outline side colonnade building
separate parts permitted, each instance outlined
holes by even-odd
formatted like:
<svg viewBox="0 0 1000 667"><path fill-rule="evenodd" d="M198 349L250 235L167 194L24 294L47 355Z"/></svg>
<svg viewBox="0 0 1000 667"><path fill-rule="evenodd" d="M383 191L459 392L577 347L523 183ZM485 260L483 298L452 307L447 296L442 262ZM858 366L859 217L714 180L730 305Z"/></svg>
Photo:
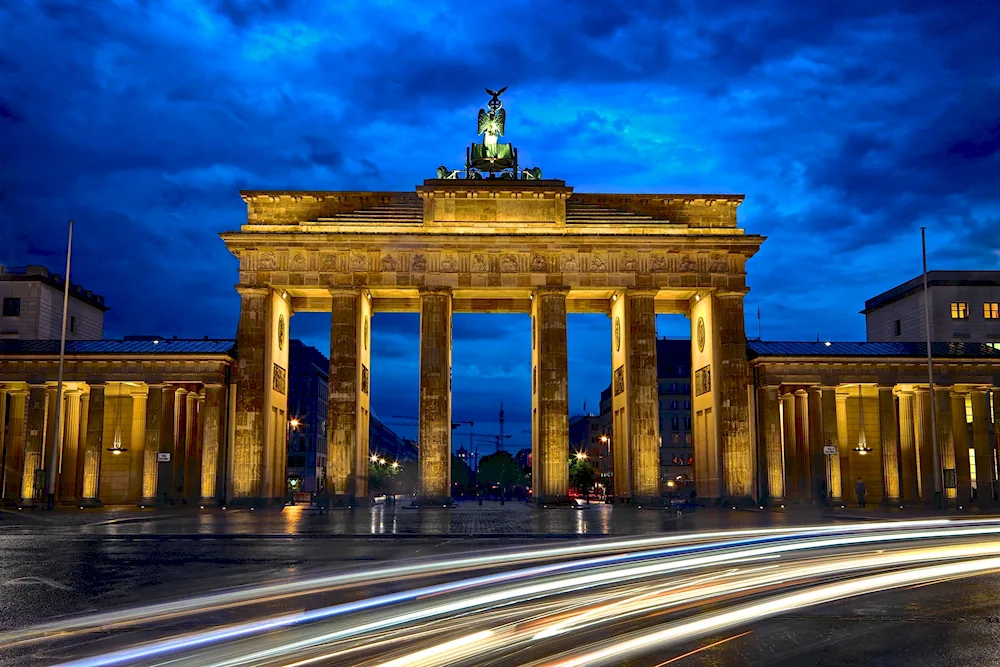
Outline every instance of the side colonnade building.
<svg viewBox="0 0 1000 667"><path fill-rule="evenodd" d="M0 340L0 458L3 464L0 485L4 504L26 506L45 502L48 491L48 472L54 460L56 468L55 499L61 504L88 506L103 504L218 503L225 499L234 392L231 387L236 362L235 343L231 340L160 340L139 341L117 340L67 341L63 391L63 433L57 436L56 415L59 341Z"/></svg>
<svg viewBox="0 0 1000 667"><path fill-rule="evenodd" d="M748 342L748 359L754 387L758 493L761 502L772 504L816 502L822 499L855 503L855 483L860 476L867 490L868 503L936 505L931 393L929 389L926 344L885 342ZM1000 350L981 343L933 343L935 419L943 502L966 509L971 501L983 508L996 508L998 462L1000 453Z"/></svg>

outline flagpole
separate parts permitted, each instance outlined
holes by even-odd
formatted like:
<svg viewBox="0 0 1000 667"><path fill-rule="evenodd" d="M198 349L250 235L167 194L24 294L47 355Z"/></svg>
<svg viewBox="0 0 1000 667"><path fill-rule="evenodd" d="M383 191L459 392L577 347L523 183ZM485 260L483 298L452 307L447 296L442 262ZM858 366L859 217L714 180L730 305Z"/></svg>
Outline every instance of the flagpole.
<svg viewBox="0 0 1000 667"><path fill-rule="evenodd" d="M68 314L68 303L71 286L70 277L73 227L73 220L69 220L69 227L66 266L64 280L64 293L58 371L55 413L56 428L54 442L48 453L47 508L50 510L54 509L58 467L63 438L63 386L66 333Z"/></svg>
<svg viewBox="0 0 1000 667"><path fill-rule="evenodd" d="M923 288L925 319L925 329L927 353L927 362L930 399L931 423L931 433L933 457L933 471L935 504L938 508L942 508L942 494L940 457L936 423L936 393L934 389L932 347L930 324L930 303L928 289L926 247L926 227L921 227L922 256L923 264Z"/></svg>

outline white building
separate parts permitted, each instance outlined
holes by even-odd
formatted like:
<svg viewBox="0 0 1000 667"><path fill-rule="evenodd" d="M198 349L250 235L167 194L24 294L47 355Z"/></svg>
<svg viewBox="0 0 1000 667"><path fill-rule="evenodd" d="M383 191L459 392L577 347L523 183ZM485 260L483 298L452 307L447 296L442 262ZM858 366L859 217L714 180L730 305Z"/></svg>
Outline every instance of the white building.
<svg viewBox="0 0 1000 667"><path fill-rule="evenodd" d="M928 275L931 339L936 342L961 342L986 343L1000 349L1000 271L929 271ZM923 277L919 276L865 301L863 313L866 317L867 341L872 342L922 342L926 340L924 312Z"/></svg>
<svg viewBox="0 0 1000 667"><path fill-rule="evenodd" d="M65 281L63 277L49 272L44 266L0 266L0 338L23 340L56 340L60 338ZM107 309L103 297L72 283L68 307L67 340L100 340L103 336L104 313Z"/></svg>

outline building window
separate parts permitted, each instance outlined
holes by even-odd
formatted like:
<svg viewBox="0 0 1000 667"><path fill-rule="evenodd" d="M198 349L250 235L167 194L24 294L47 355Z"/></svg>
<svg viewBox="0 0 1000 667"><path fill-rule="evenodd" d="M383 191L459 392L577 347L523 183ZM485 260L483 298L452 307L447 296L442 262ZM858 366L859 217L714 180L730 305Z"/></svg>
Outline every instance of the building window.
<svg viewBox="0 0 1000 667"><path fill-rule="evenodd" d="M3 316L8 317L18 317L20 314L20 298L15 298L7 297L3 299Z"/></svg>
<svg viewBox="0 0 1000 667"><path fill-rule="evenodd" d="M679 409L679 401L671 401L671 409L675 410Z"/></svg>
<svg viewBox="0 0 1000 667"><path fill-rule="evenodd" d="M965 302L951 302L951 319L968 319L968 304Z"/></svg>
<svg viewBox="0 0 1000 667"><path fill-rule="evenodd" d="M691 445L692 443L692 437L691 433L686 433L685 436L685 444L687 445Z"/></svg>
<svg viewBox="0 0 1000 667"><path fill-rule="evenodd" d="M894 321L894 335L898 337L899 336L901 335L901 320L898 319Z"/></svg>
<svg viewBox="0 0 1000 667"><path fill-rule="evenodd" d="M672 429L676 431L677 430L679 429L679 417L674 416L676 417L672 417L671 422Z"/></svg>
<svg viewBox="0 0 1000 667"><path fill-rule="evenodd" d="M1000 303L996 302L990 303L983 303L984 317L986 319L1000 319Z"/></svg>
<svg viewBox="0 0 1000 667"><path fill-rule="evenodd" d="M691 417L685 417L684 420L684 429L690 431L691 429Z"/></svg>
<svg viewBox="0 0 1000 667"><path fill-rule="evenodd" d="M689 410L691 407L690 401L684 401L683 405L684 409Z"/></svg>
<svg viewBox="0 0 1000 667"><path fill-rule="evenodd" d="M679 444L680 442L680 434L678 433L673 433L672 436L672 440L673 444Z"/></svg>

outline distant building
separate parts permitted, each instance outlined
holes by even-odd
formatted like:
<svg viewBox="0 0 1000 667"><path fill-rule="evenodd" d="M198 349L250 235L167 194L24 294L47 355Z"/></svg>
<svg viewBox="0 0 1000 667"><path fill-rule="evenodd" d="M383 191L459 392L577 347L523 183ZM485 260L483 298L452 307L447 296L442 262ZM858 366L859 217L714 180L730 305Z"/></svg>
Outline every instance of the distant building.
<svg viewBox="0 0 1000 667"><path fill-rule="evenodd" d="M530 468L532 464L532 453L530 448L525 448L519 450L514 456L515 462L523 468Z"/></svg>
<svg viewBox="0 0 1000 667"><path fill-rule="evenodd" d="M662 490L667 491L682 487L694 478L693 465L694 460L691 400L691 341L660 338L657 342L657 358L660 448L660 478ZM601 392L599 426L602 435L612 436L611 416L612 406L611 386ZM611 474L611 455L604 455L607 462L607 474ZM602 475L606 471L602 464Z"/></svg>
<svg viewBox="0 0 1000 667"><path fill-rule="evenodd" d="M607 435L604 420L601 416L592 414L572 416L569 422L569 455L571 459L581 453L585 454L590 462L596 465L602 474L611 473L611 460L608 450L608 443L602 442L601 437Z"/></svg>
<svg viewBox="0 0 1000 667"><path fill-rule="evenodd" d="M289 353L289 399L288 481L293 489L306 492L315 492L326 483L325 474L327 459L327 414L329 361L321 352L297 339L291 339Z"/></svg>
<svg viewBox="0 0 1000 667"><path fill-rule="evenodd" d="M373 411L370 416L369 435L369 450L373 453L377 453L388 460L402 462L418 460L418 447L414 441L401 437L380 421Z"/></svg>
<svg viewBox="0 0 1000 667"><path fill-rule="evenodd" d="M1000 349L1000 271L929 271L927 275L929 297L931 305L930 330L932 342L961 342L984 343ZM923 277L919 276L865 301L863 313L866 318L867 341L872 342L926 342Z"/></svg>
<svg viewBox="0 0 1000 667"><path fill-rule="evenodd" d="M65 288L65 279L41 266L31 265L26 267L0 266L0 339L33 340L57 340L61 338L62 320L62 310ZM76 284L71 284L67 323L67 340L100 340L103 336L104 313L108 310L104 303L104 298Z"/></svg>
<svg viewBox="0 0 1000 667"><path fill-rule="evenodd" d="M658 381L661 485L667 490L680 487L686 482L693 480L693 466L694 462L691 401L691 340L657 339L657 363Z"/></svg>

